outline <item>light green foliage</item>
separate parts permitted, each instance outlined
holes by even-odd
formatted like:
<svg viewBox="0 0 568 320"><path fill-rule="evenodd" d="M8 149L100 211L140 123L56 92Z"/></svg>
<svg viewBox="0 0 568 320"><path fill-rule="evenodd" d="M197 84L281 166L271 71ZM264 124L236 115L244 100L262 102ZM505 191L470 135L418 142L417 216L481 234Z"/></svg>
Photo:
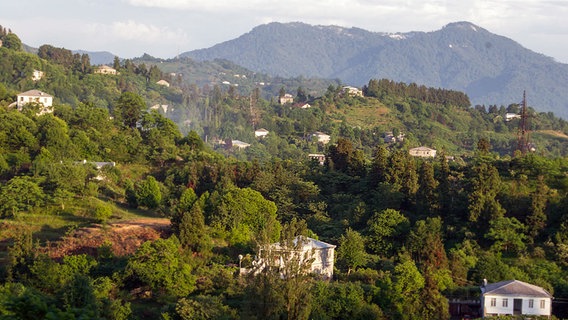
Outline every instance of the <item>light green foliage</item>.
<svg viewBox="0 0 568 320"><path fill-rule="evenodd" d="M385 257L390 257L394 254L396 249L400 248L404 242L406 234L409 230L410 225L408 219L400 211L392 209L386 209L380 212L376 212L371 219L367 221L369 237L367 246L376 253Z"/></svg>
<svg viewBox="0 0 568 320"><path fill-rule="evenodd" d="M339 245L337 249L338 263L343 264L348 269L348 274L353 270L360 266L364 266L367 261L367 254L365 251L365 244L364 239L358 232L348 228L339 240Z"/></svg>
<svg viewBox="0 0 568 320"><path fill-rule="evenodd" d="M159 206L162 200L162 195L158 181L152 176L148 176L148 177L136 185L135 191L137 204L151 209L155 208Z"/></svg>
<svg viewBox="0 0 568 320"><path fill-rule="evenodd" d="M221 297L217 296L212 296L200 295L192 298L183 298L178 301L175 308L178 317L183 320L221 320L238 319L236 311L223 304Z"/></svg>
<svg viewBox="0 0 568 320"><path fill-rule="evenodd" d="M26 211L43 204L44 203L45 195L41 187L30 177L23 176L21 177L14 177L5 185L0 190L0 217L8 217L16 215L17 212L22 211Z"/></svg>
<svg viewBox="0 0 568 320"><path fill-rule="evenodd" d="M425 282L424 278L420 273L414 262L410 258L407 254L401 255L399 263L395 266L393 276L394 278L392 282L393 298L394 307L397 312L397 318L402 319L417 319L421 313L420 310L422 306L421 303L420 291L424 288Z"/></svg>
<svg viewBox="0 0 568 320"><path fill-rule="evenodd" d="M143 243L129 260L126 269L126 273L136 277L151 287L154 292L179 297L187 295L195 290L195 277L192 273L192 269L190 265L184 261L181 255L181 246L178 239L174 236L167 239L160 239Z"/></svg>
<svg viewBox="0 0 568 320"><path fill-rule="evenodd" d="M352 283L343 283L335 282L331 283L321 282L317 282L314 288L314 299L309 319L319 320L330 319L374 319L388 319L377 305L369 303L362 287Z"/></svg>
<svg viewBox="0 0 568 320"><path fill-rule="evenodd" d="M111 205L104 203L100 203L95 206L93 214L94 218L103 223L105 222L112 216L113 210Z"/></svg>
<svg viewBox="0 0 568 320"><path fill-rule="evenodd" d="M220 228L229 231L230 235L231 243L245 245L256 239L259 243L273 242L277 241L279 236L281 227L276 218L276 207L274 203L265 199L260 193L249 188L244 188L230 187L221 197L219 205L216 211L211 216L212 225Z"/></svg>

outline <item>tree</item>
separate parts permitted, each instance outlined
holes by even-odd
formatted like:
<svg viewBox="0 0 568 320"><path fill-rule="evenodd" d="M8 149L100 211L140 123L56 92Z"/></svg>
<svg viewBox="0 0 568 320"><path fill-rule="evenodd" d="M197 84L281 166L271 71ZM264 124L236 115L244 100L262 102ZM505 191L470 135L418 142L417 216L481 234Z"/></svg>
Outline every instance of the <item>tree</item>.
<svg viewBox="0 0 568 320"><path fill-rule="evenodd" d="M0 217L13 217L18 211L27 211L44 203L45 195L42 189L32 178L24 176L13 177L5 186L3 186L0 191Z"/></svg>
<svg viewBox="0 0 568 320"><path fill-rule="evenodd" d="M216 207L209 215L210 225L229 232L229 240L232 244L249 245L254 241L258 243L276 242L280 234L281 226L276 217L276 205L271 201L267 200L258 192L249 188L238 188L234 186L230 186L221 196L220 201Z"/></svg>
<svg viewBox="0 0 568 320"><path fill-rule="evenodd" d="M531 208L529 216L527 218L526 224L528 228L528 234L530 242L534 242L535 239L539 234L546 226L547 216L545 211L547 204L547 196L549 189L546 184L542 175L537 176L537 183L535 191L531 196Z"/></svg>
<svg viewBox="0 0 568 320"><path fill-rule="evenodd" d="M124 92L118 99L114 109L114 114L116 119L124 125L131 128L135 128L138 122L141 118L142 112L146 107L144 100L138 95L134 93L130 92Z"/></svg>
<svg viewBox="0 0 568 320"><path fill-rule="evenodd" d="M415 264L408 254L403 253L399 257L399 261L394 268L392 286L393 303L399 319L415 319L421 312L422 303L420 299L420 293L424 286L425 281Z"/></svg>
<svg viewBox="0 0 568 320"><path fill-rule="evenodd" d="M179 236L180 242L183 246L188 248L195 252L204 253L210 251L211 244L205 224L205 219L201 207L199 203L194 203L188 212L184 212L179 227Z"/></svg>
<svg viewBox="0 0 568 320"><path fill-rule="evenodd" d="M126 269L126 275L135 277L150 286L153 291L179 297L185 296L195 290L196 279L192 272L190 265L183 261L181 253L181 246L176 236L169 237L171 238L144 242L129 260Z"/></svg>
<svg viewBox="0 0 568 320"><path fill-rule="evenodd" d="M356 231L349 228L340 238L337 252L338 256L338 262L342 264L347 267L348 271L348 275L354 270L358 267L364 265L367 260L367 254L365 251L365 245L363 237Z"/></svg>
<svg viewBox="0 0 568 320"><path fill-rule="evenodd" d="M423 212L426 216L436 213L439 207L438 201L439 197L436 193L438 184L434 177L434 171L432 166L430 162L425 161L421 163L420 172L420 181L418 190L417 195L417 204L418 210Z"/></svg>
<svg viewBox="0 0 568 320"><path fill-rule="evenodd" d="M156 208L160 205L162 198L160 187L158 181L152 176L148 176L146 179L139 183L137 185L135 189L137 204L151 209Z"/></svg>
<svg viewBox="0 0 568 320"><path fill-rule="evenodd" d="M403 245L405 237L409 229L410 225L408 218L403 215L400 211L392 209L386 209L380 212L376 212L371 219L369 219L367 223L368 231L368 247L375 253L387 258L395 254L398 250Z"/></svg>
<svg viewBox="0 0 568 320"><path fill-rule="evenodd" d="M498 252L505 251L516 253L522 252L526 246L524 242L526 238L525 232L526 228L522 223L515 218L499 217L490 221L490 226L489 230L485 236L488 239L493 240L493 244L491 247Z"/></svg>
<svg viewBox="0 0 568 320"><path fill-rule="evenodd" d="M469 194L469 203L468 207L469 211L469 220L472 222L478 222L478 224L484 226L492 220L503 216L505 212L498 200L497 197L498 192L501 186L501 180L497 169L493 166L482 161L473 168L472 189Z"/></svg>
<svg viewBox="0 0 568 320"><path fill-rule="evenodd" d="M3 46L9 49L20 51L22 48L22 43L20 39L16 34L12 33L8 33L5 37L4 35L2 42L3 42Z"/></svg>

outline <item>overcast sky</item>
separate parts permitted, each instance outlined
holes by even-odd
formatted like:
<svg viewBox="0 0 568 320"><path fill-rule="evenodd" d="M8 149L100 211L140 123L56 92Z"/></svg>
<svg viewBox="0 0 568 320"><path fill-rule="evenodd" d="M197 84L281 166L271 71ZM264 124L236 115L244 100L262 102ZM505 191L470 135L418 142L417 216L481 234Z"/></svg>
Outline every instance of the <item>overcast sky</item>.
<svg viewBox="0 0 568 320"><path fill-rule="evenodd" d="M0 0L0 24L18 34L24 43L36 47L47 44L74 50L107 51L124 58L138 57L144 53L163 58L171 58L182 52L208 47L237 37L248 32L255 26L270 22L303 22L315 25L336 25L346 27L355 27L378 32L436 31L451 22L469 21L493 33L511 38L530 50L550 56L560 62L568 63L568 0L340 0L124 0Z"/></svg>

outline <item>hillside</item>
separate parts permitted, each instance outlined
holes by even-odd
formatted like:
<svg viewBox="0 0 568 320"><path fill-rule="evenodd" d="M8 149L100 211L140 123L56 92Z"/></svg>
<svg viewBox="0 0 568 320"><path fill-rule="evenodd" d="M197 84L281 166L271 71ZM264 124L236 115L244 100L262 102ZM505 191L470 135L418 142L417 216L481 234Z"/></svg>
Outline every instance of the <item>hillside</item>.
<svg viewBox="0 0 568 320"><path fill-rule="evenodd" d="M313 26L301 23L271 23L259 26L238 38L204 49L187 52L180 55L200 60L226 59L255 71L287 77L302 76L340 79L343 83L361 86L370 80L383 78L435 87L441 87L466 92L469 96L473 105L480 104L508 105L519 102L519 96L525 89L531 98L529 104L539 111L550 111L564 118L568 118L568 92L563 88L568 81L568 65L559 63L550 58L527 49L510 39L492 33L480 27L467 22L450 23L440 30L429 32L417 32L392 34L371 32L356 28L345 28L333 26Z"/></svg>

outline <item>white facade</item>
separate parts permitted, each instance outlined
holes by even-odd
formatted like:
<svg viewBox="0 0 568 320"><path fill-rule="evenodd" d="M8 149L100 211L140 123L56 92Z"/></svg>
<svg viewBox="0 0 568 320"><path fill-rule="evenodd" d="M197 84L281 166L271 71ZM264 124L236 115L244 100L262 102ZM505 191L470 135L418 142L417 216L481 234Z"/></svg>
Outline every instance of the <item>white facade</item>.
<svg viewBox="0 0 568 320"><path fill-rule="evenodd" d="M255 137L258 137L262 138L266 136L267 134L268 136L269 131L263 128L255 130Z"/></svg>
<svg viewBox="0 0 568 320"><path fill-rule="evenodd" d="M17 108L21 111L23 107L27 104L32 103L36 103L42 105L40 112L43 114L44 113L52 112L53 100L53 96L38 90L30 90L25 92L24 92L17 95Z"/></svg>
<svg viewBox="0 0 568 320"><path fill-rule="evenodd" d="M106 65L102 65L102 66L97 67L94 72L94 73L99 74L103 74L116 75L118 74L117 70L113 68Z"/></svg>
<svg viewBox="0 0 568 320"><path fill-rule="evenodd" d="M44 72L39 70L34 70L32 74L32 80L34 81L38 81L42 79L44 75Z"/></svg>
<svg viewBox="0 0 568 320"><path fill-rule="evenodd" d="M275 243L266 248L260 250L259 255L260 259L253 263L254 268L253 272L257 273L261 271L269 265L273 267L279 267L281 270L288 263L304 263L312 259L309 269L309 272L320 276L324 279L331 279L333 275L334 259L334 250L336 246L312 238L301 236L294 238L294 247L290 248L282 247L280 243ZM270 255L275 261L268 261L264 259ZM283 279L288 275L282 274Z"/></svg>
<svg viewBox="0 0 568 320"><path fill-rule="evenodd" d="M413 148L409 150L409 154L412 156L427 158L430 157L434 158L436 155L436 151L437 150L426 147L416 147L418 148Z"/></svg>
<svg viewBox="0 0 568 320"><path fill-rule="evenodd" d="M279 103L282 104L292 103L293 101L293 96L290 94L285 94L285 95L279 98Z"/></svg>
<svg viewBox="0 0 568 320"><path fill-rule="evenodd" d="M481 288L482 293L481 298L482 316L513 315L526 315L551 316L551 308L552 296L547 291L540 287L517 280L509 280L501 282L483 285Z"/></svg>
<svg viewBox="0 0 568 320"><path fill-rule="evenodd" d="M312 135L312 137L316 138L319 143L326 144L330 142L330 135L326 134L322 132L314 132Z"/></svg>

